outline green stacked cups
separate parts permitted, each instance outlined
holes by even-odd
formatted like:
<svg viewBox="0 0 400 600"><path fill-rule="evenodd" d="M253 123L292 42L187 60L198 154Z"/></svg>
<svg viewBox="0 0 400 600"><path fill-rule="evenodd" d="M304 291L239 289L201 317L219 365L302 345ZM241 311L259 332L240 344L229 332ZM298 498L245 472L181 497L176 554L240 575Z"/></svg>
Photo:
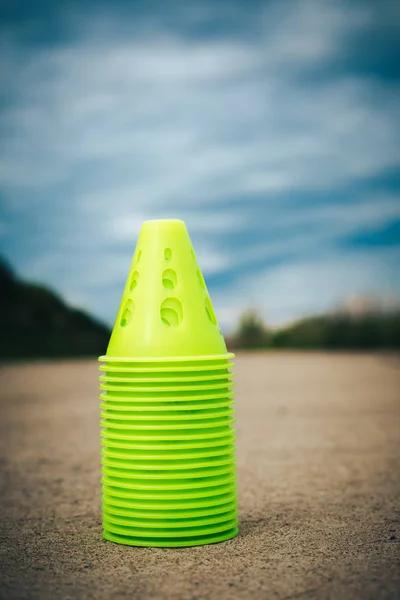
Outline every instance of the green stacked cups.
<svg viewBox="0 0 400 600"><path fill-rule="evenodd" d="M144 223L106 356L101 357L100 375L102 444L102 491L103 535L108 541L137 546L191 546L223 541L238 534L234 424L233 355L228 353L216 321L204 282L198 275L199 270L185 226L181 221L154 221ZM170 286L163 286L166 260L170 271L177 273L172 297ZM179 314L162 311L166 300L170 311L177 308L171 299L177 299L183 308ZM137 315L140 304L139 284L143 284L140 294L146 296L148 307ZM146 250L150 251L143 277L139 269L140 258L145 265ZM193 354L193 347L197 345L201 350L208 349L208 354ZM190 315L189 305L198 316L195 323ZM156 292L159 272L161 285L158 298ZM131 290L132 272L138 283ZM158 253L161 259L157 264L153 257ZM196 279L189 277L193 270ZM131 327L131 336L125 331Z"/></svg>

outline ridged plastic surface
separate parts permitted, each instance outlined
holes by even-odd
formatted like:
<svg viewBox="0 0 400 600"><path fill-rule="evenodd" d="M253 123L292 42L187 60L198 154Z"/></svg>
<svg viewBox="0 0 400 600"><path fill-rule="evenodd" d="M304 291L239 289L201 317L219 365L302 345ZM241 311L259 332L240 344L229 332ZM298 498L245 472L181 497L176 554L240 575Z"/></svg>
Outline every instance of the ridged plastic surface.
<svg viewBox="0 0 400 600"><path fill-rule="evenodd" d="M227 360L225 364L212 368L199 364L172 371L170 365L150 372L128 367L133 363L119 363L118 367L101 368L101 393L103 534L106 539L119 543L138 546L189 546L212 543L229 539L237 534L237 499L236 492L234 411L232 362Z"/></svg>

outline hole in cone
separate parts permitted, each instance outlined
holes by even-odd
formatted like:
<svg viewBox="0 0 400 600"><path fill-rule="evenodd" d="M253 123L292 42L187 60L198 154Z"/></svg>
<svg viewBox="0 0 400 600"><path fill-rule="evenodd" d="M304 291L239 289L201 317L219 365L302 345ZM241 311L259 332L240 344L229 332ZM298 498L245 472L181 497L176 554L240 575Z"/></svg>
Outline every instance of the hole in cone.
<svg viewBox="0 0 400 600"><path fill-rule="evenodd" d="M164 251L164 256L165 260L171 260L172 256L172 250L170 248L166 248Z"/></svg>
<svg viewBox="0 0 400 600"><path fill-rule="evenodd" d="M202 274L200 270L198 268L197 272L197 276L200 286L204 289L206 289L206 285Z"/></svg>
<svg viewBox="0 0 400 600"><path fill-rule="evenodd" d="M209 297L207 297L205 301L205 309L208 317L210 321L213 325L217 325L217 320L215 315L211 301Z"/></svg>
<svg viewBox="0 0 400 600"><path fill-rule="evenodd" d="M128 325L132 317L134 306L134 304L132 300L128 300L125 304L123 309L122 316L120 322L121 327L124 327Z"/></svg>
<svg viewBox="0 0 400 600"><path fill-rule="evenodd" d="M130 290L133 291L137 285L138 281L139 275L138 271L135 271L132 275L130 282Z"/></svg>
<svg viewBox="0 0 400 600"><path fill-rule="evenodd" d="M176 298L171 297L164 300L161 305L160 309L160 313L161 319L164 324L168 326L178 326L181 322L183 318L183 310L181 302Z"/></svg>
<svg viewBox="0 0 400 600"><path fill-rule="evenodd" d="M177 275L175 271L171 269L168 269L163 272L162 277L162 281L164 288L169 289L174 289L177 283Z"/></svg>

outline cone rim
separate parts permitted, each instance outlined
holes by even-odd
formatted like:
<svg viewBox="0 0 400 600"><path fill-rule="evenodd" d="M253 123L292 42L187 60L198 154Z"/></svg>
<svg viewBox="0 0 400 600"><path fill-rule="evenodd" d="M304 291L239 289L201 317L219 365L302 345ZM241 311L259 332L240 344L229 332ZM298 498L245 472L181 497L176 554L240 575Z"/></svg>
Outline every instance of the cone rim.
<svg viewBox="0 0 400 600"><path fill-rule="evenodd" d="M157 479L137 480L130 478L119 477L108 473L102 473L101 482L112 487L122 488L128 490L147 492L186 492L190 491L195 492L198 490L204 490L221 485L228 485L232 483L236 483L236 473L229 471L215 475L210 475L205 477L185 479L183 478L178 482L173 483Z"/></svg>
<svg viewBox="0 0 400 600"><path fill-rule="evenodd" d="M111 415L109 409L102 409L100 413L101 420L107 420L109 419L123 423L133 421L138 421L138 423L147 420L162 420L167 422L172 421L183 421L204 420L216 418L223 416L230 416L236 414L236 409L229 407L222 407L216 411L205 409L200 409L195 412L189 412L185 414L169 414L168 409L164 411L148 411L154 413L149 415L139 415L134 412L133 414L123 415L120 413L129 411L111 411ZM168 413L160 415L160 412Z"/></svg>
<svg viewBox="0 0 400 600"><path fill-rule="evenodd" d="M106 541L122 545L126 545L136 547L169 547L173 548L186 547L191 547L203 545L210 545L216 543L221 543L225 541L228 541L238 536L239 532L238 526L235 527L220 534L214 534L206 536L200 536L196 539L174 541L166 539L156 538L149 539L137 538L130 536L125 536L113 533L103 529L103 536Z"/></svg>
<svg viewBox="0 0 400 600"><path fill-rule="evenodd" d="M155 372L172 373L183 371L204 372L215 370L233 370L236 364L232 361L228 361L224 363L199 365L191 365L187 366L181 365L172 366L168 365L167 366L163 365L150 367L135 367L128 366L118 367L113 364L109 365L106 363L101 363L97 369L102 372L107 371L111 372L144 373L148 373L150 374Z"/></svg>
<svg viewBox="0 0 400 600"><path fill-rule="evenodd" d="M236 490L221 493L214 496L197 497L195 498L173 499L168 502L169 510L180 510L203 509L217 507L230 503L238 503L238 491ZM141 500L136 497L129 498L129 497L115 495L111 492L106 492L103 485L102 496L102 503L106 502L108 504L112 503L115 508L119 508L131 510L151 510L156 512L165 510L165 499L151 499L145 498Z"/></svg>
<svg viewBox="0 0 400 600"><path fill-rule="evenodd" d="M207 355L175 356L153 357L126 357L103 355L98 358L98 362L120 362L133 363L150 362L152 363L157 362L161 363L188 362L192 361L195 362L209 361L231 359L235 357L234 353L227 352L223 354Z"/></svg>
<svg viewBox="0 0 400 600"><path fill-rule="evenodd" d="M219 460L211 461L207 462L207 457L202 460L195 461L191 459L181 459L190 461L191 465L183 464L178 460L173 459L169 461L166 460L164 465L154 464L152 460L148 460L132 466L132 461L117 457L109 457L102 455L100 460L101 464L106 466L124 470L147 471L145 470L156 471L164 470L173 471L188 470L195 471L208 468L218 467L222 465L235 464L236 462L236 455L227 453L227 454L221 454ZM135 461L136 463L140 461Z"/></svg>
<svg viewBox="0 0 400 600"><path fill-rule="evenodd" d="M228 426L235 423L235 418L231 415L225 415L221 417L215 417L216 421L211 421L213 417L205 419L188 419L189 423L180 422L178 423L171 423L158 419L149 419L150 423L142 422L130 425L123 423L118 419L106 418L102 417L100 421L100 426L112 431L113 432L123 431L142 432L154 431L155 432L178 432L189 430L213 429Z"/></svg>
<svg viewBox="0 0 400 600"><path fill-rule="evenodd" d="M156 382L161 383L175 383L179 384L186 383L192 383L210 381L210 382L217 381L221 379L225 379L229 381L234 380L235 375L232 373L225 373L210 375L205 375L181 377L173 376L171 377L165 376L153 378L151 375L142 377L120 377L110 376L110 373L100 374L99 379L100 382L114 383L152 383Z"/></svg>
<svg viewBox="0 0 400 600"><path fill-rule="evenodd" d="M230 398L222 402L217 402L206 404L198 403L200 404L187 403L183 406L176 405L174 404L171 406L167 404L161 408L157 405L162 403L149 403L145 406L141 403L133 403L130 405L126 402L125 402L128 406L124 406L124 403L120 404L116 403L110 403L102 401L100 404L100 410L108 410L116 412L127 412L135 414L139 412L150 412L154 413L165 412L176 412L184 410L192 410L190 411L205 410L232 407L235 403L235 398Z"/></svg>
<svg viewBox="0 0 400 600"><path fill-rule="evenodd" d="M237 507L233 507L232 509L219 513L204 515L193 517L172 517L154 520L146 517L135 517L124 515L115 515L113 512L103 509L102 513L106 520L113 524L129 528L145 528L157 530L160 529L169 529L173 530L177 529L186 528L206 526L232 520L237 517Z"/></svg>
<svg viewBox="0 0 400 600"><path fill-rule="evenodd" d="M195 515L195 518L215 514L222 514L231 509L230 507L237 509L237 499L235 499L219 505L211 506L212 505L195 508L178 508L166 510L135 508L116 506L114 504L110 504L107 500L102 499L102 509L105 505L111 513L116 515L135 518L135 515L140 518L159 520L164 519L183 519L190 516L194 511ZM190 514L181 517L181 513L186 511Z"/></svg>
<svg viewBox="0 0 400 600"><path fill-rule="evenodd" d="M123 460L125 458L128 460L138 461L139 460L143 461L162 460L168 461L191 460L206 459L212 457L216 457L230 454L236 457L236 448L235 444L226 444L224 447L224 445L212 447L214 451L205 449L201 449L200 453L183 453L183 456L181 450L178 454L176 451L171 453L161 452L158 454L146 454L140 451L137 453L130 451L120 454L112 452L115 450L121 450L120 448L116 449L111 449L111 454L107 448L108 447L102 447L100 452L101 456ZM223 452L214 449L217 448L226 448Z"/></svg>
<svg viewBox="0 0 400 600"><path fill-rule="evenodd" d="M174 453L182 450L204 450L208 451L208 449L217 448L228 445L235 445L236 449L236 436L232 436L231 441L219 440L216 438L205 440L200 444L189 442L189 444L185 441L177 447L171 447L171 444L165 444L165 443L153 445L153 444L138 445L136 444L132 445L122 444L118 440L101 438L101 447L102 449L134 451L134 452L143 450L156 451L161 451L166 450Z"/></svg>
<svg viewBox="0 0 400 600"><path fill-rule="evenodd" d="M196 401L225 398L234 398L235 394L234 390L215 393L212 393L215 390L209 390L211 393L207 394L192 395L178 396L173 395L165 396L159 396L155 395L146 397L129 395L125 396L116 396L116 397L105 395L106 392L117 393L122 393L112 390L106 390L98 396L101 401L117 402L120 400L127 403L136 403L140 404L146 402L155 403L165 401L165 403L185 402Z"/></svg>
<svg viewBox="0 0 400 600"><path fill-rule="evenodd" d="M144 436L138 436L132 440L132 436L123 438L119 437L106 437L101 432L101 443L102 447L109 448L133 450L168 450L176 451L190 449L207 448L218 447L226 444L226 438L233 441L228 443L236 443L237 438L236 433L232 428L232 431L224 434L220 432L206 438L199 436L188 438L180 438L174 442L179 441L178 447L174 447L170 442L170 438L161 437L163 438L154 439L154 436Z"/></svg>
<svg viewBox="0 0 400 600"><path fill-rule="evenodd" d="M176 533L176 529L179 529L179 537L190 537L197 534L218 533L232 528L239 523L237 515L235 517L224 520L217 524L213 525L201 525L189 527L188 528L184 527L165 531L161 529L164 533L158 537L165 537L169 538L177 537ZM109 525L108 530L112 532L113 528L116 532L120 531L125 532L129 536L129 532L138 533L142 533L150 537L159 531L151 528L141 527L131 527L122 525L118 526L103 517L103 525Z"/></svg>
<svg viewBox="0 0 400 600"><path fill-rule="evenodd" d="M170 392L189 391L187 392L210 390L208 391L224 389L228 390L236 386L236 382L233 380L223 380L219 383L215 383L219 380L214 380L213 384L206 381L204 385L197 385L198 382L187 382L187 384L179 385L179 382L171 382L177 384L169 386L162 382L163 385L158 386L150 385L146 385L141 382L136 386L131 384L133 382L126 382L132 385L121 386L118 384L121 382L109 383L101 383L98 388L104 391L119 392L146 392L150 393L165 392Z"/></svg>
<svg viewBox="0 0 400 600"><path fill-rule="evenodd" d="M149 500L154 501L164 501L173 502L202 501L210 499L217 496L233 493L237 494L237 483L233 478L232 481L214 486L186 490L182 489L176 490L141 490L117 486L108 484L102 481L102 492L103 496L107 495L120 501L136 501L136 500L148 502ZM214 488L220 488L217 490Z"/></svg>
<svg viewBox="0 0 400 600"><path fill-rule="evenodd" d="M235 470L235 461L230 461L232 462L212 467L198 467L191 470L185 468L178 470L169 469L164 472L164 469L152 470L128 469L111 465L106 465L102 461L102 474L105 476L115 477L127 483L133 482L135 485L144 484L149 486L153 483L161 483L163 484L170 483L172 479L176 481L183 481L188 482L201 478L206 479L225 475L231 473Z"/></svg>

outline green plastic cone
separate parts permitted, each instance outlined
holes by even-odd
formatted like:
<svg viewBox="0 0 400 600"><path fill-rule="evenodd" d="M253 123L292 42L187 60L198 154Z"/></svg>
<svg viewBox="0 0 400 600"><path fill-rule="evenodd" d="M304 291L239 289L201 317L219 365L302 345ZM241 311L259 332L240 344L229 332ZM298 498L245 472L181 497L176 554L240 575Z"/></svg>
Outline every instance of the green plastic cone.
<svg viewBox="0 0 400 600"><path fill-rule="evenodd" d="M101 391L103 536L109 541L136 546L192 546L224 541L238 534L236 479L232 354L228 354L185 224L177 220L156 220L143 224L106 355L101 358L100 387Z"/></svg>
<svg viewBox="0 0 400 600"><path fill-rule="evenodd" d="M155 220L145 222L142 227L131 267L126 283L116 321L107 351L107 357L152 358L188 357L226 354L226 345L218 326L215 314L185 224L179 220Z"/></svg>

